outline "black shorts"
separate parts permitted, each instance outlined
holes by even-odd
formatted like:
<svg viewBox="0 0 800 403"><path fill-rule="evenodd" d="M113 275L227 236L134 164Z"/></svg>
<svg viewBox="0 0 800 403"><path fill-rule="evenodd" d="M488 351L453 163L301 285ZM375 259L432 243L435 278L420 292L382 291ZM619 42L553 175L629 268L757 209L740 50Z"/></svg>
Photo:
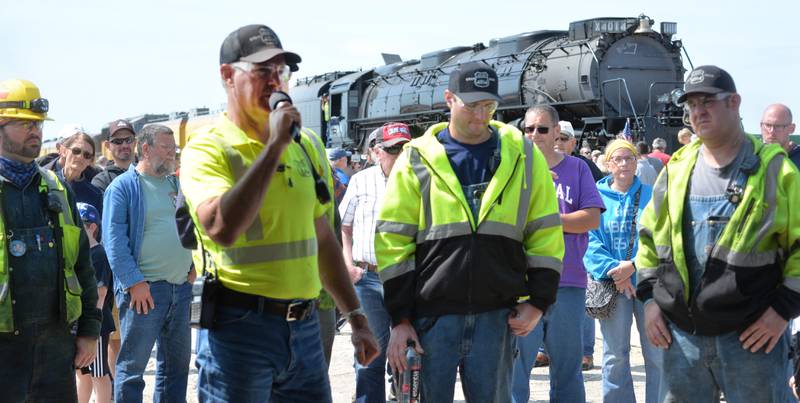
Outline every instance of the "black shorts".
<svg viewBox="0 0 800 403"><path fill-rule="evenodd" d="M108 349L109 335L101 335L98 339L96 345L96 356L92 363L87 367L81 368L81 373L85 374L89 374L93 377L100 378L111 374L107 355Z"/></svg>

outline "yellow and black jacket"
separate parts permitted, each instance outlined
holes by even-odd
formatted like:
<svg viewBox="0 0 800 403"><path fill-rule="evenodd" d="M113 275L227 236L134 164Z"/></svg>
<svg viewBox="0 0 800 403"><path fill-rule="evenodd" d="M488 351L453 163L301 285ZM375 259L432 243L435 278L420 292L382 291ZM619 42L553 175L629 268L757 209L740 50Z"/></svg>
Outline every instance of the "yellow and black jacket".
<svg viewBox="0 0 800 403"><path fill-rule="evenodd" d="M413 140L407 145L395 164L388 182L377 224L375 246L380 275L384 285L385 303L394 324L404 319L452 314L478 313L513 306L519 297L530 297L529 303L544 310L555 301L564 250L563 236L553 182L546 162L540 151L515 128L493 120L490 124L499 132L501 161L481 199L479 217L474 218L444 148L436 136L448 123L435 124L421 137Z"/></svg>
<svg viewBox="0 0 800 403"><path fill-rule="evenodd" d="M701 143L696 141L676 152L655 183L652 198L642 217L637 258L638 276L637 297L643 301L653 298L670 321L685 331L703 335L715 335L744 329L752 323L770 306L787 321L800 313L800 210L793 206L800 206L800 174L778 145L764 145L748 134L747 141L753 142L753 149L760 161L757 171L749 176L741 200L709 255L704 273L697 290L689 290L689 277L683 243L682 224L687 188Z"/></svg>

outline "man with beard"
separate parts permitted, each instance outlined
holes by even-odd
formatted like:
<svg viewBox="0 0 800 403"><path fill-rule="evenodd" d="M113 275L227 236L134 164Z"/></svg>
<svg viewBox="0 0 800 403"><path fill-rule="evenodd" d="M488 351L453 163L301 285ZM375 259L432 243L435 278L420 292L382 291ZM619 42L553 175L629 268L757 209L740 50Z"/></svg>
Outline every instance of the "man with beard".
<svg viewBox="0 0 800 403"><path fill-rule="evenodd" d="M144 382L142 377L154 344L158 343L158 360L153 401L185 401L191 349L189 315L191 284L195 278L190 251L181 246L175 223L175 200L178 190L178 182L174 175L176 147L172 130L165 126L154 124L142 128L138 149L141 160L112 182L105 193L102 231L108 258L114 277L116 301L120 312L122 344L117 361L115 383L115 400L121 402L141 402Z"/></svg>
<svg viewBox="0 0 800 403"><path fill-rule="evenodd" d="M113 163L107 167L93 178L91 183L102 191L106 190L113 179L122 174L128 169L134 158L133 148L135 144L135 132L132 125L126 120L121 119L113 121L109 125L109 136L108 141L104 142L105 146L111 151Z"/></svg>
<svg viewBox="0 0 800 403"><path fill-rule="evenodd" d="M227 96L226 112L214 123L193 136L183 151L181 181L189 209L218 282L215 291L215 307L206 311L213 315L213 323L198 332L199 400L203 402L259 402L272 401L331 402L331 394L321 342L316 300L323 286L349 321L352 332L351 338L359 364L366 365L378 355L378 348L351 284L341 250L326 214L330 211L331 189L323 180L330 172L324 166L319 137L301 126L300 112L287 102L271 107L268 100L275 91L287 90L291 72L298 71L299 55L284 50L275 32L265 25L248 25L231 32L223 42L220 51L220 77Z"/></svg>
<svg viewBox="0 0 800 403"><path fill-rule="evenodd" d="M0 82L0 201L2 208L0 219L0 339L0 387L3 392L2 401L77 402L74 374L74 368L87 366L94 359L96 342L100 329L101 312L96 308L97 294L86 234L79 226L81 222L74 204L74 196L52 171L39 168L34 161L41 151L42 123L47 117L48 101L40 97L39 88L29 81L16 79ZM70 324L77 321L77 336L70 335Z"/></svg>

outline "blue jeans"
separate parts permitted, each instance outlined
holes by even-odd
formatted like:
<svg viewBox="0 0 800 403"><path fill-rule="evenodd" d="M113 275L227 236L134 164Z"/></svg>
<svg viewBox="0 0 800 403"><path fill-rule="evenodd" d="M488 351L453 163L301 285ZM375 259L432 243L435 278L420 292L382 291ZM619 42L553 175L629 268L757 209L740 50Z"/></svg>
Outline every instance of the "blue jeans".
<svg viewBox="0 0 800 403"><path fill-rule="evenodd" d="M755 353L743 349L737 332L731 332L716 336L698 336L687 333L668 323L672 336L672 342L668 349L664 351L661 390L664 402L717 402L721 391L729 403L784 402L788 400L786 382L786 359L789 347L785 334L769 354L765 354L763 349Z"/></svg>
<svg viewBox="0 0 800 403"><path fill-rule="evenodd" d="M588 314L584 313L584 320L582 330L582 338L583 356L593 356L594 352L596 331L595 330L595 319L591 318Z"/></svg>
<svg viewBox="0 0 800 403"><path fill-rule="evenodd" d="M621 294L617 296L616 309L609 318L600 320L600 327L603 338L603 364L602 368L603 388L603 402L618 403L636 402L630 363L631 341L631 328L634 317L638 331L644 359L646 380L646 387L645 402L650 403L657 403L659 398L659 380L661 375L662 357L662 351L651 344L647 339L644 327L644 312L642 302L635 299L629 299Z"/></svg>
<svg viewBox="0 0 800 403"><path fill-rule="evenodd" d="M187 282L179 285L171 284L165 281L150 282L150 291L155 307L146 314L139 314L130 307L131 298L129 293L118 292L116 296L119 309L121 328L121 346L116 365L116 375L114 387L115 402L141 402L144 385L143 374L150 358L153 347L157 342L157 364L153 402L185 402L191 352L191 335L189 321L189 310L191 298L191 284Z"/></svg>
<svg viewBox="0 0 800 403"><path fill-rule="evenodd" d="M460 373L463 392L467 402L505 403L509 401L511 396L510 387L515 339L507 324L510 309L500 309L478 314L456 315L446 315L438 317L421 318L414 321L414 326L425 354L422 355L421 388L421 400L427 403L453 402L456 374L456 370Z"/></svg>
<svg viewBox="0 0 800 403"><path fill-rule="evenodd" d="M559 287L556 303L551 306L545 316L531 333L524 337L517 337L519 352L514 361L513 382L513 401L517 403L528 402L530 395L529 382L537 351L543 340L550 359L550 402L585 402L585 392L581 370L582 350L582 330L585 313L585 288Z"/></svg>
<svg viewBox="0 0 800 403"><path fill-rule="evenodd" d="M367 271L355 285L355 290L362 307L365 311L368 319L370 329L375 336L380 346L380 355L367 366L362 366L356 362L355 366L356 372L356 402L360 403L377 402L382 403L386 401L385 383L386 362L386 351L390 333L391 319L384 305L382 284L377 273Z"/></svg>
<svg viewBox="0 0 800 403"><path fill-rule="evenodd" d="M316 312L304 320L288 322L282 316L234 307L217 305L215 326L212 330L203 329L198 332L198 352L195 363L199 369L198 382L199 402L237 403L262 402L332 402L326 364L321 343L318 316Z"/></svg>

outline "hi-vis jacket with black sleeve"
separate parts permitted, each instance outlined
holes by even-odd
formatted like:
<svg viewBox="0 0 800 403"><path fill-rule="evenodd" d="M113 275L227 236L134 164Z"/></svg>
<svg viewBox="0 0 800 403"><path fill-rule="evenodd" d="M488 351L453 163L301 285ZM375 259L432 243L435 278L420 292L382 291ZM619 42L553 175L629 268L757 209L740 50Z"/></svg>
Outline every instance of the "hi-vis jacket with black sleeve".
<svg viewBox="0 0 800 403"><path fill-rule="evenodd" d="M563 236L553 181L546 162L540 151L516 129L511 126L492 121L491 125L499 132L501 161L482 197L479 217L473 218L459 181L451 166L444 148L436 137L449 123L435 124L421 137L411 141L397 160L389 178L377 224L375 246L380 275L384 285L385 303L395 325L401 320L450 314L478 313L513 306L519 297L530 297L529 303L545 311L555 300L564 250Z"/></svg>
<svg viewBox="0 0 800 403"><path fill-rule="evenodd" d="M643 302L653 298L670 321L685 331L703 335L716 335L732 331L741 331L754 322L770 306L786 320L800 314L800 209L800 175L779 145L765 145L749 134L746 141L750 141L760 161L757 172L749 175L742 198L710 253L698 290L689 290L688 268L684 251L682 221L690 176L697 159L700 143L696 141L676 152L655 183L652 199L642 216L639 249L636 262L639 272L637 295Z"/></svg>

